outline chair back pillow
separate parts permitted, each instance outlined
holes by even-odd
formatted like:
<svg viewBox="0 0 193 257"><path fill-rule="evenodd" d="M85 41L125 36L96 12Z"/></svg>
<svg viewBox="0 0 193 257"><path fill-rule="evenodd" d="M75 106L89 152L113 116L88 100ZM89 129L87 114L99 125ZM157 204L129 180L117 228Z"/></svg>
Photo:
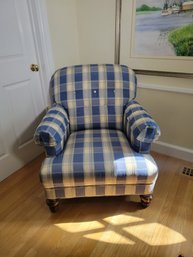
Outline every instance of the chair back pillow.
<svg viewBox="0 0 193 257"><path fill-rule="evenodd" d="M128 102L136 97L136 77L134 71L123 65L103 64L99 65L95 64L89 65L80 65L61 68L55 72L51 79L51 97L53 102L62 105L69 115L70 125L71 131L90 129L106 128L113 129L122 129L123 125L123 112L125 107Z"/></svg>

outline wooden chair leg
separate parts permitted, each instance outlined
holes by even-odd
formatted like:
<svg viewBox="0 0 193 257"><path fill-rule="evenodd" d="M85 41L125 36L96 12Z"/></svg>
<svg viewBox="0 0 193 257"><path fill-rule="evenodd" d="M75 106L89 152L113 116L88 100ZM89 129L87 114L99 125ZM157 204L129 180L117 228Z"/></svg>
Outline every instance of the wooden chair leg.
<svg viewBox="0 0 193 257"><path fill-rule="evenodd" d="M46 202L51 212L55 213L58 209L59 207L59 199L46 199Z"/></svg>
<svg viewBox="0 0 193 257"><path fill-rule="evenodd" d="M140 194L141 204L143 208L147 208L151 203L153 196L152 194L148 195L141 195Z"/></svg>

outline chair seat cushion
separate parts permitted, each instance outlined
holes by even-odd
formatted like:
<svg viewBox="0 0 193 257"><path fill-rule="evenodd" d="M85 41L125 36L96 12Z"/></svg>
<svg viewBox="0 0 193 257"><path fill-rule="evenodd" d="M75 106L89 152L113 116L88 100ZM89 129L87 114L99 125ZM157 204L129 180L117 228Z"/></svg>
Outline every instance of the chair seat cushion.
<svg viewBox="0 0 193 257"><path fill-rule="evenodd" d="M126 184L130 185L145 184L152 184L156 181L158 170L157 166L152 157L148 154L141 154L133 151L124 133L118 130L100 129L94 130L86 130L74 132L70 135L62 153L59 155L54 157L46 158L42 165L40 175L41 181L45 188L54 188L84 186L107 185Z"/></svg>

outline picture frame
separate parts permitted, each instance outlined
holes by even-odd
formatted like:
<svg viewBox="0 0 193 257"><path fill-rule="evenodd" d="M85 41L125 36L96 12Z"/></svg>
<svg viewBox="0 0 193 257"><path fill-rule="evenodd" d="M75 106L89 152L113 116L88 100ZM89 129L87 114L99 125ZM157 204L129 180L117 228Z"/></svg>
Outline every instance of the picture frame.
<svg viewBox="0 0 193 257"><path fill-rule="evenodd" d="M137 1L143 2L143 0L122 0L121 26L121 32L120 30L121 35L120 56L120 63L125 64L137 71L139 75L140 73L144 74L160 76L185 77L189 78L193 78L193 56L180 56L172 55L174 56L147 54L144 55L136 52L136 7ZM140 40L140 34L137 39ZM193 17L192 22L193 24ZM148 39L151 40L151 38ZM148 42L148 40L145 41Z"/></svg>

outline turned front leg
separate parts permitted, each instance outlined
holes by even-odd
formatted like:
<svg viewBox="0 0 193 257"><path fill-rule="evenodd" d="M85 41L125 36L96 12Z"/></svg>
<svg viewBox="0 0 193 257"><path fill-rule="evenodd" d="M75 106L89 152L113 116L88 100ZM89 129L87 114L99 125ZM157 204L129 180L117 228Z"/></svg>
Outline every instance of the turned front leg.
<svg viewBox="0 0 193 257"><path fill-rule="evenodd" d="M147 208L151 203L153 196L154 195L151 194L147 195L140 195L141 203L144 208Z"/></svg>
<svg viewBox="0 0 193 257"><path fill-rule="evenodd" d="M46 202L51 212L55 213L58 209L59 207L59 199L46 199Z"/></svg>

